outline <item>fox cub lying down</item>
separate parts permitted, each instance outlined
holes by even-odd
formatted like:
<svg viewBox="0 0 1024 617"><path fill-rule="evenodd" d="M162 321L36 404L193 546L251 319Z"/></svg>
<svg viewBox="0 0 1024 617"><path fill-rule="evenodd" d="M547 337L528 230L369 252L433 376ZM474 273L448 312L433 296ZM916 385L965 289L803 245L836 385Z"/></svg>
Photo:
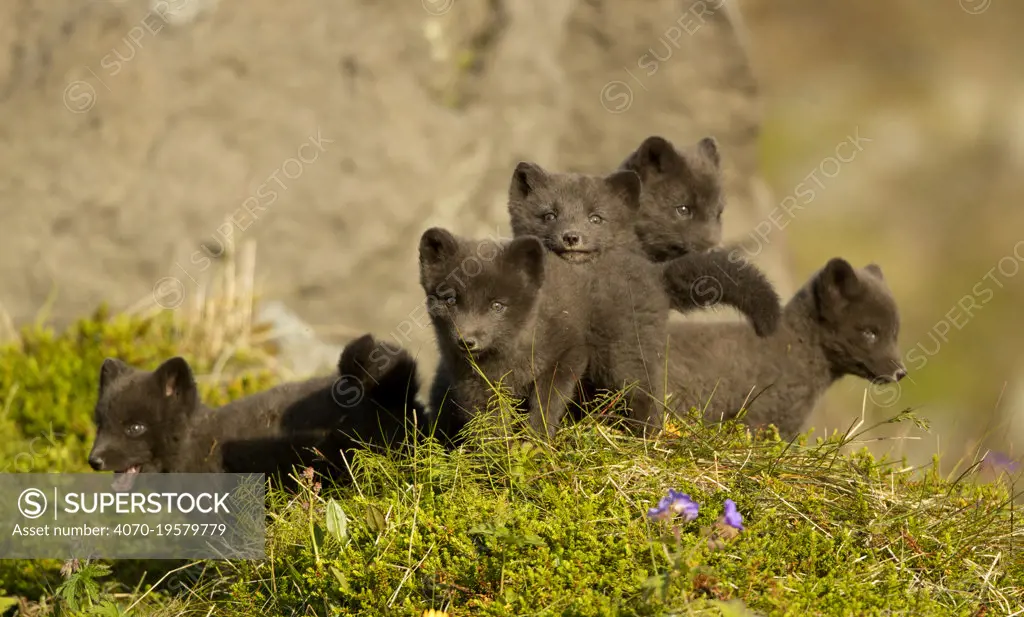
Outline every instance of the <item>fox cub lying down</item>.
<svg viewBox="0 0 1024 617"><path fill-rule="evenodd" d="M261 473L286 476L293 465L309 466L331 477L345 469L341 453L358 447L386 445L400 441L421 417L424 408L414 399L418 390L415 361L403 350L391 350L366 335L348 344L340 356L337 374L284 384L213 409L202 404L190 365L181 357L170 358L153 371L140 370L110 357L102 363L99 379L99 395L95 410L96 436L88 461L95 470L115 472L118 486L129 489L138 472L210 472Z"/></svg>

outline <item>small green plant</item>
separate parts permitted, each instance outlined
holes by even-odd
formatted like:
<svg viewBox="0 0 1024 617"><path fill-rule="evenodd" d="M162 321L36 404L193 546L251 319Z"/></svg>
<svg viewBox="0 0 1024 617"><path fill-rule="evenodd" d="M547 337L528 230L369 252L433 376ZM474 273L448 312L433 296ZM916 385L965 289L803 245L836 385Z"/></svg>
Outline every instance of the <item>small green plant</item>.
<svg viewBox="0 0 1024 617"><path fill-rule="evenodd" d="M61 570L61 574L65 576L65 580L56 590L55 594L59 601L57 608L58 615L66 615L70 617L78 615L121 615L120 609L108 601L100 601L100 583L98 579L108 576L110 572L110 567L104 564L87 560L83 562L73 559L65 563Z"/></svg>

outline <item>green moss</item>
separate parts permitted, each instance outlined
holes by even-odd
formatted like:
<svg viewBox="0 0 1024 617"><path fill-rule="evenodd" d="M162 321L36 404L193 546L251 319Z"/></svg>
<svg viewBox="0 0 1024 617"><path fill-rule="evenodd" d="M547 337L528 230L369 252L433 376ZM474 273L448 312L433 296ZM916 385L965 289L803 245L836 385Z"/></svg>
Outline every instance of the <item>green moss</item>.
<svg viewBox="0 0 1024 617"><path fill-rule="evenodd" d="M199 563L158 584L135 610L148 615L421 615L425 608L444 608L454 615L588 615L743 614L743 607L770 615L974 615L984 605L991 615L1024 603L1024 560L1012 542L1011 493L1005 484L982 484L940 477L937 466L905 471L901 462L874 458L865 450L841 455L849 440L840 437L790 445L770 436L751 437L740 426L704 427L693 421L655 444L628 437L613 428L590 421L564 428L551 448L522 434L496 438L481 432L463 451L447 454L433 441L416 444L409 454L385 456L360 452L352 461L353 485L304 489L299 497L271 493L267 561ZM175 330L170 321L85 320L62 333L28 329L22 346L0 349L0 392L4 393L0 463L17 470L85 471L98 369L103 357L113 354L147 368L175 353ZM0 595L50 598L61 581L58 561L0 561ZM111 575L100 580L105 599L127 607L172 566L118 561ZM646 511L671 487L689 494L702 505L698 519L675 529L646 519ZM215 404L267 386L265 374L244 371L228 383L204 386L204 396ZM725 497L736 501L747 529L715 548L705 534L716 525ZM344 534L326 520L328 508L340 508L347 523ZM189 358L202 372L210 360Z"/></svg>

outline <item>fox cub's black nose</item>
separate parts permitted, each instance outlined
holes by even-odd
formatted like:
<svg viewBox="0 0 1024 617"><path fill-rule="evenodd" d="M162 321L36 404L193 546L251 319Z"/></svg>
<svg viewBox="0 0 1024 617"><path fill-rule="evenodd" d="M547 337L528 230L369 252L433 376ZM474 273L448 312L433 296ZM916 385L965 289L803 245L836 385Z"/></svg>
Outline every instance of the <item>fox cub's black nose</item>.
<svg viewBox="0 0 1024 617"><path fill-rule="evenodd" d="M565 232L562 236L562 240L566 247L574 247L580 244L581 240L580 234L576 232Z"/></svg>
<svg viewBox="0 0 1024 617"><path fill-rule="evenodd" d="M476 338L472 337L468 337L461 340L462 344L470 351L476 350L479 346L479 342Z"/></svg>
<svg viewBox="0 0 1024 617"><path fill-rule="evenodd" d="M895 371L894 376L895 381L899 381L903 379L907 375L907 371L903 368L900 368Z"/></svg>
<svg viewBox="0 0 1024 617"><path fill-rule="evenodd" d="M93 455L89 457L88 462L91 468L97 471L102 470L104 463L103 459L97 456Z"/></svg>

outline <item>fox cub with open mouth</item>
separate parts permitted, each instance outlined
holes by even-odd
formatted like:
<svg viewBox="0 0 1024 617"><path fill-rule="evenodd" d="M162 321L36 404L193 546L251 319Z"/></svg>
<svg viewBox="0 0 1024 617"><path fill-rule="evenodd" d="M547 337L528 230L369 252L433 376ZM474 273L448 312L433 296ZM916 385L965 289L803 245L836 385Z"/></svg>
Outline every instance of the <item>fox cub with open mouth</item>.
<svg viewBox="0 0 1024 617"><path fill-rule="evenodd" d="M415 397L418 390L415 361L403 350L390 350L367 334L348 344L340 356L337 374L284 384L213 409L202 404L191 367L182 357L170 358L153 371L140 370L112 357L103 361L99 377L99 395L95 410L96 436L88 461L95 471L115 471L115 488L128 491L138 473L261 473L286 475L292 465L309 466L330 477L345 468L340 452L368 445L384 445L403 440L408 428L423 412Z"/></svg>

